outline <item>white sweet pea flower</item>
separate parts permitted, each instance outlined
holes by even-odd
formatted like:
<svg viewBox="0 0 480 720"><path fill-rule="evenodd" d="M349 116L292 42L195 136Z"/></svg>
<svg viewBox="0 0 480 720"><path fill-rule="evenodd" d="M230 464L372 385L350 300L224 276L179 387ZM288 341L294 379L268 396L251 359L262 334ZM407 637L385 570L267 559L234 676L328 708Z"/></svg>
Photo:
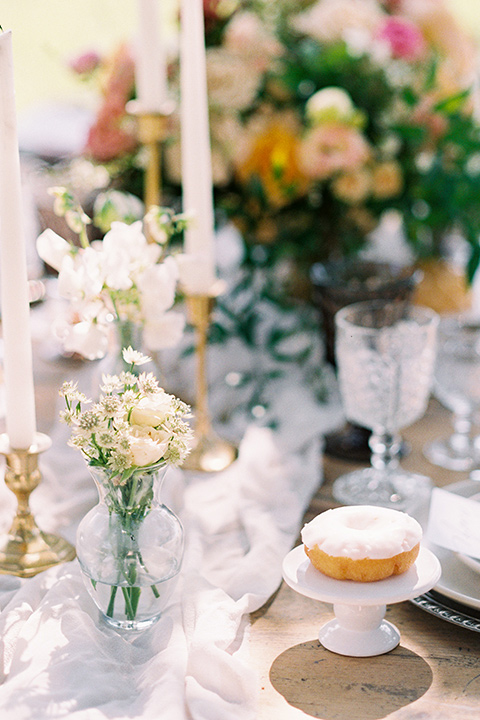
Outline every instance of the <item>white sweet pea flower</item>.
<svg viewBox="0 0 480 720"><path fill-rule="evenodd" d="M130 416L130 421L132 425L152 427L157 427L161 425L172 410L172 397L163 390L152 396L142 398L132 410Z"/></svg>
<svg viewBox="0 0 480 720"><path fill-rule="evenodd" d="M89 248L83 249L81 254L72 255L70 254L64 256L60 269L58 277L58 291L60 296L70 300L89 299L97 297L102 289L104 281L104 274L101 255L93 249Z"/></svg>
<svg viewBox="0 0 480 720"><path fill-rule="evenodd" d="M129 441L131 458L134 465L142 467L148 465L156 463L161 460L167 451L171 435L163 431L158 431L151 428L147 428L140 426L132 426Z"/></svg>
<svg viewBox="0 0 480 720"><path fill-rule="evenodd" d="M37 251L41 259L52 268L58 272L61 268L62 262L65 256L70 254L72 250L72 245L51 229L47 229L39 235L36 242Z"/></svg>
<svg viewBox="0 0 480 720"><path fill-rule="evenodd" d="M136 275L140 274L144 269L158 260L162 249L154 243L148 243L146 238L142 231L142 222L136 222L129 226L119 222L114 222L111 229L105 236L103 242L103 254L106 283L110 288L117 290L126 290L132 287Z"/></svg>
<svg viewBox="0 0 480 720"><path fill-rule="evenodd" d="M64 347L67 352L77 353L90 360L100 359L105 356L108 346L108 330L107 326L86 321L82 321L75 324L69 325L65 332L63 339Z"/></svg>
<svg viewBox="0 0 480 720"><path fill-rule="evenodd" d="M153 351L176 347L182 339L186 323L185 316L181 313L174 311L170 311L159 315L158 313L151 316L147 316L144 325L144 339L146 346Z"/></svg>

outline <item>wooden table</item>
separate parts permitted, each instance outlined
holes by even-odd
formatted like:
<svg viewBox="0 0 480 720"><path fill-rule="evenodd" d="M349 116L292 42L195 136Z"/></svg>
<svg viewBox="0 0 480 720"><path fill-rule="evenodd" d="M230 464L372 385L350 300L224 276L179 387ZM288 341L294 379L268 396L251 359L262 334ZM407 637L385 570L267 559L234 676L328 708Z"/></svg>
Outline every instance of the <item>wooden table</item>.
<svg viewBox="0 0 480 720"><path fill-rule="evenodd" d="M401 634L401 644L388 654L372 658L352 658L339 656L324 649L317 640L319 626L333 616L332 606L308 599L296 593L283 583L273 598L252 617L251 640L251 661L260 679L258 720L297 720L312 717L327 720L376 720L382 718L394 718L400 720L471 720L480 716L480 634L456 626L430 615L407 601L387 608L387 618L396 624ZM429 438L447 434L451 431L450 414L432 399L424 419L402 433L412 448L402 464L405 468L429 475L437 486L442 486L467 478L469 473L453 473L434 466L423 458L421 450ZM42 348L37 346L34 358L38 429L48 433L55 416L57 392L64 380L74 377L82 363L73 361L54 362L42 356ZM331 493L331 482L343 472L353 469L355 465L324 457L324 482L316 494L305 516L305 522L334 504Z"/></svg>
<svg viewBox="0 0 480 720"><path fill-rule="evenodd" d="M426 613L409 602L399 603L387 608L386 617L397 626L401 634L401 644L388 654L370 658L345 657L329 652L318 643L318 629L333 616L332 606L301 596L283 583L275 597L252 617L251 655L261 679L259 720L298 720L312 717L324 720L376 720L382 718L394 718L400 720L471 720L480 717L480 634L457 626ZM423 419L402 434L411 446L410 453L402 462L404 468L429 475L438 487L468 478L468 473L450 472L432 465L423 456L421 450L428 439L448 434L451 429L449 413L433 399ZM305 516L305 521L335 504L331 494L332 481L342 473L354 469L356 465L324 457L324 482L317 492Z"/></svg>

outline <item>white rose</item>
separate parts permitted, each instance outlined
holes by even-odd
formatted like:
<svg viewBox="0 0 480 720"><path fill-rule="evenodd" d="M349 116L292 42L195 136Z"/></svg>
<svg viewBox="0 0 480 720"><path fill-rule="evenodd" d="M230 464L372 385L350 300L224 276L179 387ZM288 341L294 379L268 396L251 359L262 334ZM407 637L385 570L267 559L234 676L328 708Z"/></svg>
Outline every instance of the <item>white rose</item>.
<svg viewBox="0 0 480 720"><path fill-rule="evenodd" d="M170 437L166 432L150 430L149 431L142 427L133 427L130 439L130 452L133 463L138 466L144 466L156 463L161 460L167 451Z"/></svg>
<svg viewBox="0 0 480 720"><path fill-rule="evenodd" d="M157 427L162 424L166 417L171 411L171 396L162 391L150 396L141 399L136 407L134 407L130 415L130 424L137 426Z"/></svg>
<svg viewBox="0 0 480 720"><path fill-rule="evenodd" d="M60 270L63 260L71 251L71 245L65 240L51 229L46 229L37 239L36 244L37 250L40 257L44 262L58 272Z"/></svg>
<svg viewBox="0 0 480 720"><path fill-rule="evenodd" d="M351 117L354 110L354 105L348 93L340 87L325 87L313 94L306 103L305 111L308 118L311 122L318 123L329 121L348 121Z"/></svg>

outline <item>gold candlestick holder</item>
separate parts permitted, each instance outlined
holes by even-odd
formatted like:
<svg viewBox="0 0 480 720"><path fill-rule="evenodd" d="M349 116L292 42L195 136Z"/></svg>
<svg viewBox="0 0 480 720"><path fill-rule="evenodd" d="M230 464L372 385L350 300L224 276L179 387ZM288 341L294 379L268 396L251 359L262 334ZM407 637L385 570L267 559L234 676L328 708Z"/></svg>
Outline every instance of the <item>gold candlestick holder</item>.
<svg viewBox="0 0 480 720"><path fill-rule="evenodd" d="M186 300L188 318L196 332L196 393L195 416L195 444L182 466L185 470L208 472L217 472L225 469L234 461L237 455L237 448L231 443L219 437L212 428L208 406L207 357L207 342L208 330L215 298L219 293L214 291L208 295L187 295Z"/></svg>
<svg viewBox="0 0 480 720"><path fill-rule="evenodd" d="M130 101L127 105L127 112L136 119L138 139L145 148L147 153L147 163L144 181L144 202L146 210L153 206L160 205L162 188L161 177L161 145L168 135L169 118L173 111L175 104L167 102L160 112L151 112L143 110L136 101Z"/></svg>
<svg viewBox="0 0 480 720"><path fill-rule="evenodd" d="M17 510L10 529L6 535L0 536L0 573L14 575L26 578L31 577L57 564L73 560L76 554L73 546L61 537L40 531L29 507L29 496L40 483L41 475L38 465L38 455L51 447L51 439L43 433L36 433L33 444L27 449L15 449L10 446L8 435L0 434L0 453L6 457L5 484L17 497Z"/></svg>

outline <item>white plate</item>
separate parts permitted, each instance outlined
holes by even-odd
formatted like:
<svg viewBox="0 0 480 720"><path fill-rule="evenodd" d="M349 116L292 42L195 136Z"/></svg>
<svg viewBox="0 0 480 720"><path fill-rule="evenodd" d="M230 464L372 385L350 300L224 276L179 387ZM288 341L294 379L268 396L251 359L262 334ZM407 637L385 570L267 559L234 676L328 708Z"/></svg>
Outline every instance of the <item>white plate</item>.
<svg viewBox="0 0 480 720"><path fill-rule="evenodd" d="M460 562L458 554L435 545L431 544L430 547L440 561L442 568L442 575L434 589L446 597L457 601L468 607L480 609L480 581L479 574L480 570L474 569L462 558ZM465 480L441 488L464 497L471 497L479 493L479 481ZM479 562L469 558L473 562Z"/></svg>

